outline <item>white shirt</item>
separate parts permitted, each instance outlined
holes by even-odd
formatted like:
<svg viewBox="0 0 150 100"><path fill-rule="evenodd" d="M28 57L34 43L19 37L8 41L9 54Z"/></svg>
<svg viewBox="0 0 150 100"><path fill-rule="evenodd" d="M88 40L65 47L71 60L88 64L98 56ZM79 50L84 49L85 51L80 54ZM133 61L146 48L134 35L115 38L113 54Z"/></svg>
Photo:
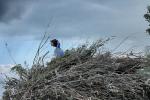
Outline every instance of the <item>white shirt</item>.
<svg viewBox="0 0 150 100"><path fill-rule="evenodd" d="M56 57L60 57L64 56L64 53L62 49L57 47L56 47L54 51L54 56Z"/></svg>

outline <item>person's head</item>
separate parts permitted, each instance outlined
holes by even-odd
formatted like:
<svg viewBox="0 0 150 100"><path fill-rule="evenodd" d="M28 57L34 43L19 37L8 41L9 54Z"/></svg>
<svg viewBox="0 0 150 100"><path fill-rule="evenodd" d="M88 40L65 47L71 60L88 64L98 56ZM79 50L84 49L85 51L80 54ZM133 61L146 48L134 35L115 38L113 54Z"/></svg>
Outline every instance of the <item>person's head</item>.
<svg viewBox="0 0 150 100"><path fill-rule="evenodd" d="M56 39L54 39L49 42L51 42L51 46L56 47L58 46L59 41Z"/></svg>

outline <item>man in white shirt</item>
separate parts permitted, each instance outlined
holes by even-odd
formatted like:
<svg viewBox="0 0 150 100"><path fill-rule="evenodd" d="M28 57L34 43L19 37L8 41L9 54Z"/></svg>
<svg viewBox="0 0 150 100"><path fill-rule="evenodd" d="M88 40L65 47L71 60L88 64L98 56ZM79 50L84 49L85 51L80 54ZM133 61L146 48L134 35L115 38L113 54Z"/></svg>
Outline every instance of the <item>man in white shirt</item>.
<svg viewBox="0 0 150 100"><path fill-rule="evenodd" d="M56 58L59 57L63 57L64 56L64 52L63 51L60 47L60 44L58 40L56 39L54 39L49 42L51 42L51 46L55 47L54 54L54 55Z"/></svg>

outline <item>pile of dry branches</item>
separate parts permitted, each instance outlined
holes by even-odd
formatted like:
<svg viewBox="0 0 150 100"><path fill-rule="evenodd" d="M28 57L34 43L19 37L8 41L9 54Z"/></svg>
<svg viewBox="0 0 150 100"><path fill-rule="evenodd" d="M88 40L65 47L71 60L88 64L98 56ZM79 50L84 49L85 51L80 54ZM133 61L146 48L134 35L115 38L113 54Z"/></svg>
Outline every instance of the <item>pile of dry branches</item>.
<svg viewBox="0 0 150 100"><path fill-rule="evenodd" d="M116 58L112 56L110 52L106 52L104 53L98 52L100 49L109 39L104 41L100 40L96 42L89 46L87 45L83 45L78 48L66 51L64 57L60 58L53 59L51 62L47 63L47 66L39 66L35 68L30 69L28 73L26 78L22 79L11 79L7 81L5 86L6 90L4 93L3 98L5 100L11 100L9 99L16 100L150 100L150 85L145 83L146 79L135 72L139 69L144 67L144 59L140 58L133 58L125 57L127 58L118 57Z"/></svg>

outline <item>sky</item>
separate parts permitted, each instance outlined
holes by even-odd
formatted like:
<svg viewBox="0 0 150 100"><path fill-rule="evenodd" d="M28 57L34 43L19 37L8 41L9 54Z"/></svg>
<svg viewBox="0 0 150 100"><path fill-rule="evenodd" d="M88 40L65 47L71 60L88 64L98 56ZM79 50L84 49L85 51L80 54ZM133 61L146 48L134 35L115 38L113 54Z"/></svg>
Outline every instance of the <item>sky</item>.
<svg viewBox="0 0 150 100"><path fill-rule="evenodd" d="M44 33L47 28L47 24L50 23L50 26L47 31L51 35L51 39L57 38L61 43L64 50L77 46L87 40L92 41L96 40L100 38L104 38L108 37L115 36L115 39L108 44L110 50L116 47L124 38L129 37L121 46L118 50L127 50L132 47L134 47L133 49L140 51L146 46L149 45L150 38L145 31L148 26L148 24L145 20L143 16L146 12L146 7L150 4L149 0L0 0L0 60L0 66L3 70L0 71L5 73L5 68L9 68L7 67L14 64L10 57L8 53L5 45L6 43L13 57L17 63L21 64L25 61L31 63L37 49L39 43ZM44 51L50 51L49 57L52 57L54 48L53 49L48 43Z"/></svg>

